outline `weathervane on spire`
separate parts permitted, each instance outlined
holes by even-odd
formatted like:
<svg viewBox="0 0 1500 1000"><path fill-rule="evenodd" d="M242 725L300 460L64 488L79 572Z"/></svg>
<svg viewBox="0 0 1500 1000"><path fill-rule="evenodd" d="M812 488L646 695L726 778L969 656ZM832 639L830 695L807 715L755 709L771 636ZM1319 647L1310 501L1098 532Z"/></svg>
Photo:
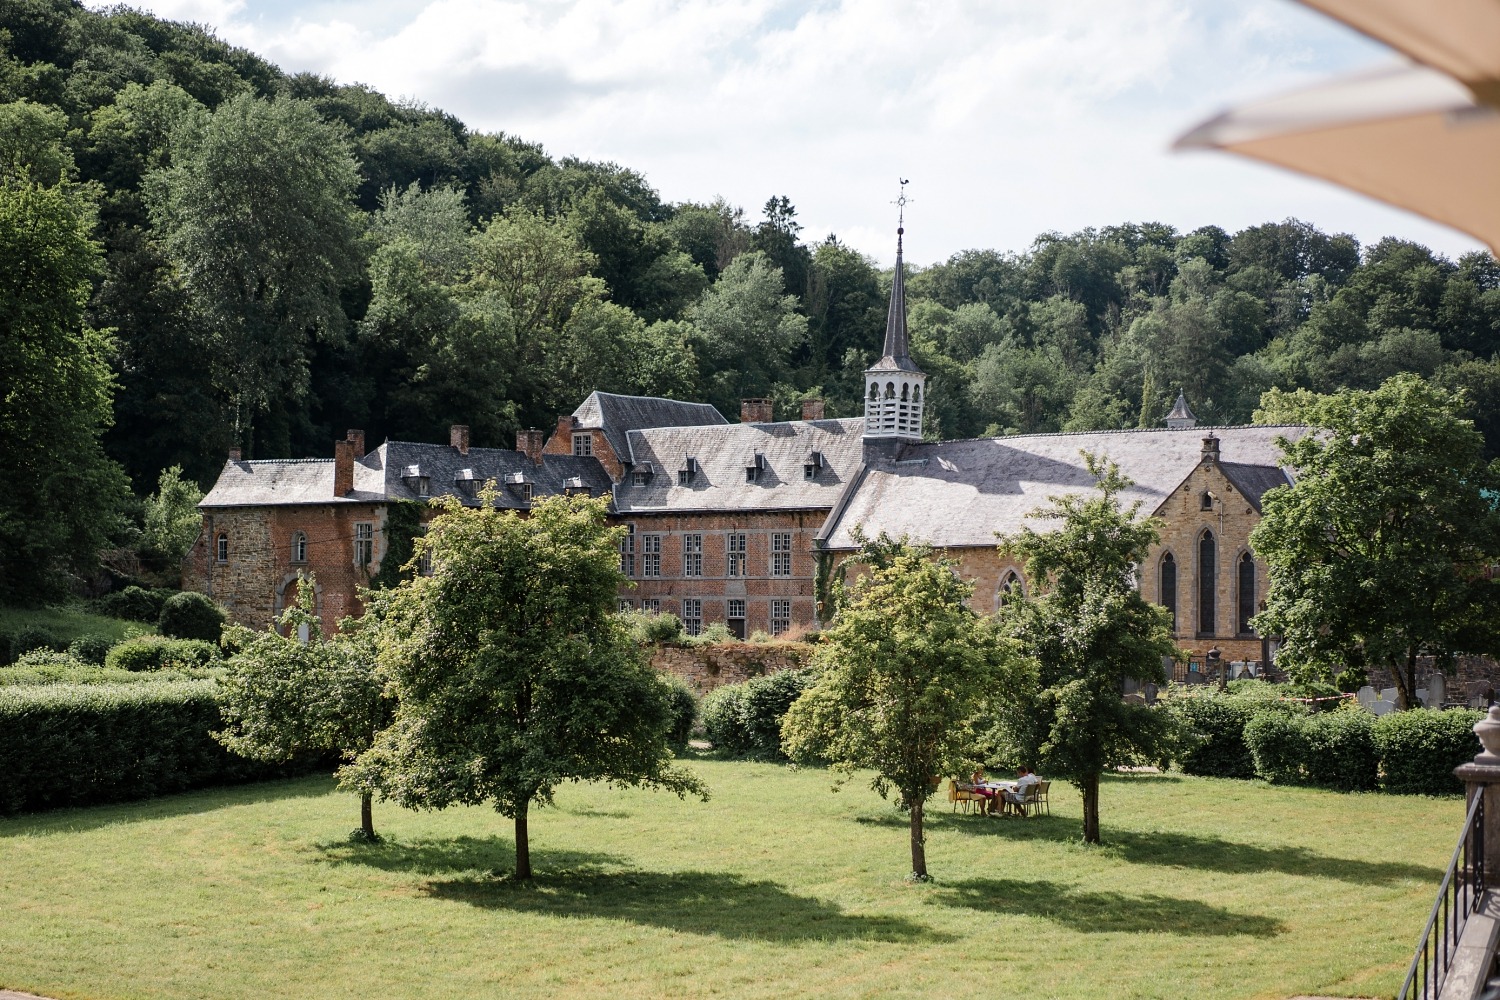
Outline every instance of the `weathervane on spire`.
<svg viewBox="0 0 1500 1000"><path fill-rule="evenodd" d="M905 186L909 183L909 179L898 178L900 186L900 193L897 199L892 203L898 205L898 236L904 233L904 208L910 199L904 194Z"/></svg>

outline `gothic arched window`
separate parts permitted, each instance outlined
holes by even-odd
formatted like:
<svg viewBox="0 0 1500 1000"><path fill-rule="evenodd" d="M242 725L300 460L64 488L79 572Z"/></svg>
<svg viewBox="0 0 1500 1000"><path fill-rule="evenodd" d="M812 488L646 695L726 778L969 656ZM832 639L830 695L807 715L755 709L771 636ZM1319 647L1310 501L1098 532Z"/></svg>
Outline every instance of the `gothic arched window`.
<svg viewBox="0 0 1500 1000"><path fill-rule="evenodd" d="M1247 552L1242 555L1238 565L1238 633L1249 634L1253 632L1250 620L1256 614L1256 568L1251 553Z"/></svg>
<svg viewBox="0 0 1500 1000"><path fill-rule="evenodd" d="M1173 554L1167 551L1161 558L1159 577L1159 604L1170 612L1172 619L1172 628L1175 633L1177 626L1177 569Z"/></svg>
<svg viewBox="0 0 1500 1000"><path fill-rule="evenodd" d="M1216 542L1212 532L1205 530L1200 537L1198 545L1198 585L1199 597L1198 634L1203 635L1211 635L1215 633L1216 609L1217 556Z"/></svg>

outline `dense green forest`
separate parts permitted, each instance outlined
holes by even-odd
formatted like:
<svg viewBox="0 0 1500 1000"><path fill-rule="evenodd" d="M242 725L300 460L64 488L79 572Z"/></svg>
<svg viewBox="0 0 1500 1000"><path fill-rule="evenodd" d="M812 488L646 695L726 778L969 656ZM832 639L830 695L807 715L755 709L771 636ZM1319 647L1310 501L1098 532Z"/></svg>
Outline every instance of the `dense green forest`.
<svg viewBox="0 0 1500 1000"><path fill-rule="evenodd" d="M509 445L518 426L549 426L591 389L708 400L732 417L742 396L772 396L787 415L800 397L823 395L833 416L858 413L862 369L878 354L891 275L832 235L806 240L790 198L770 197L757 220L731 204L667 203L636 170L553 155L517 136L473 132L444 112L310 74L291 75L197 26L168 22L123 7L95 13L67 0L6 0L0 16L0 375L7 384L0 453L17 487L0 508L0 577L63 580L100 548L130 543L139 502L171 465L206 486L233 444L252 457L323 455L346 427L363 427L371 439L443 440L447 423L470 423L477 445ZM913 351L930 378L928 433L936 438L1158 425L1180 389L1205 423L1247 422L1266 388L1369 387L1402 370L1466 390L1493 452L1500 444L1500 265L1487 253L1450 260L1392 238L1371 246L1292 219L1230 232L1143 223L1040 235L1023 253L971 250L908 274Z"/></svg>

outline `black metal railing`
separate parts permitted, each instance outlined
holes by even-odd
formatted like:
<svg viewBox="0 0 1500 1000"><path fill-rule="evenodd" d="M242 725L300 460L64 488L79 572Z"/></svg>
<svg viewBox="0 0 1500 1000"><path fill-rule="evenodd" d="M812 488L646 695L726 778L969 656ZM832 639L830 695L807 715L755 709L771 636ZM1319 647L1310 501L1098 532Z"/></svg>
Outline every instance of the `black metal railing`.
<svg viewBox="0 0 1500 1000"><path fill-rule="evenodd" d="M1404 984L1398 1000L1437 1000L1469 916L1479 909L1486 886L1484 855L1484 791L1481 787L1473 797L1453 857L1441 883L1436 900Z"/></svg>

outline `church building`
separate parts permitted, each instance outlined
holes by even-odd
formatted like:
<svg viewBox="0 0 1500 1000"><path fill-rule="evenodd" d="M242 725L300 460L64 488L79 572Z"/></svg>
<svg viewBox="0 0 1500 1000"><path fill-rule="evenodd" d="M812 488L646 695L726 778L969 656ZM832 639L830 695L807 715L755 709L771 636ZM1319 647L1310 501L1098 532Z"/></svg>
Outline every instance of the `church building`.
<svg viewBox="0 0 1500 1000"><path fill-rule="evenodd" d="M455 427L448 445L388 441L367 454L360 431L335 444L335 458L246 462L233 455L202 504L205 528L189 558L187 584L221 601L241 622L262 627L288 602L300 570L315 573L325 623L359 610L355 590L377 576L385 556L394 502L448 495L475 505L478 484L495 479L504 506L524 512L536 496L576 492L610 496L612 518L622 526L620 607L677 614L691 635L720 622L735 636L800 634L819 625L819 585L858 549L854 535L906 537L933 545L976 584L976 607L993 611L1007 591L1027 592L1036 585L997 545L1000 536L1016 533L1053 496L1094 490L1084 453L1112 460L1133 483L1123 499L1164 523L1160 539L1136 574L1142 594L1173 612L1177 641L1199 659L1214 647L1225 662L1268 662L1274 650L1249 624L1267 596L1266 570L1247 542L1267 490L1290 483L1277 441L1306 432L1294 426L1199 427L1181 395L1162 428L930 441L922 435L926 376L910 356L900 227L882 356L865 371L862 417L827 418L821 401L805 401L799 420L775 421L767 399L744 399L737 424L706 404L593 392L547 436L540 430L519 431L516 450L469 448L466 428Z"/></svg>

